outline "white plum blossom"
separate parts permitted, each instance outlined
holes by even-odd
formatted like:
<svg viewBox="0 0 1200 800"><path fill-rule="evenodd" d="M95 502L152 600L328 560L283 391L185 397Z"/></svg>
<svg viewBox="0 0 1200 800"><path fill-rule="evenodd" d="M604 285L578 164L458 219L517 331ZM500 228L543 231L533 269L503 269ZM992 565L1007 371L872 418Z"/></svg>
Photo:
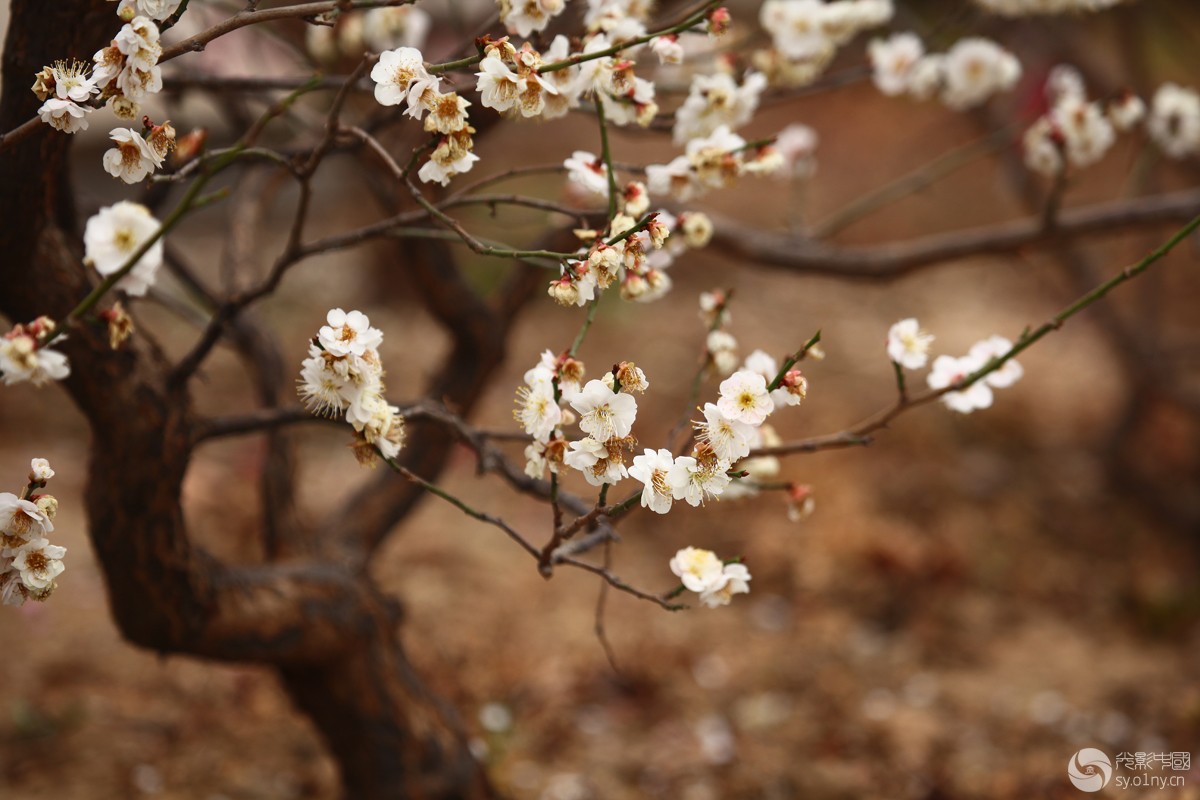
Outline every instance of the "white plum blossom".
<svg viewBox="0 0 1200 800"><path fill-rule="evenodd" d="M891 360L902 367L914 370L924 367L927 361L929 348L935 337L921 329L916 318L907 318L895 323L889 330L887 340L887 352Z"/></svg>
<svg viewBox="0 0 1200 800"><path fill-rule="evenodd" d="M1144 120L1146 113L1146 106L1143 100L1131 92L1127 91L1107 104L1106 112L1109 119L1118 132L1128 132Z"/></svg>
<svg viewBox="0 0 1200 800"><path fill-rule="evenodd" d="M682 456L675 459L674 464L668 475L668 483L672 486L674 500L684 500L694 507L702 505L706 499L719 497L732 480L728 475L729 463L716 457L714 452L709 451L700 457Z"/></svg>
<svg viewBox="0 0 1200 800"><path fill-rule="evenodd" d="M39 338L52 332L55 326L51 319L43 317L27 325L19 324L0 338L0 377L7 386L29 380L36 388L51 380L61 380L67 377L70 371L66 356L45 346L39 346Z"/></svg>
<svg viewBox="0 0 1200 800"><path fill-rule="evenodd" d="M942 92L942 101L952 109L963 110L979 105L998 92L1009 90L1015 85L1021 74L1020 64L1012 54L990 40L979 37L969 37L960 40L946 53L943 65L945 83Z"/></svg>
<svg viewBox="0 0 1200 800"><path fill-rule="evenodd" d="M629 475L620 451L625 445L625 441L615 438L603 443L589 436L581 440L570 442L563 458L565 464L581 472L589 484L596 486L616 483Z"/></svg>
<svg viewBox="0 0 1200 800"><path fill-rule="evenodd" d="M598 440L605 441L614 438L623 438L629 435L636 417L637 405L635 398L631 395L623 392L615 393L600 380L590 380L570 403L571 407L580 414L579 425L582 430Z"/></svg>
<svg viewBox="0 0 1200 800"><path fill-rule="evenodd" d="M1173 83L1166 83L1158 88L1152 100L1150 114L1146 122L1146 128L1151 138L1169 158L1181 159L1200 153L1200 94L1190 88L1185 88Z"/></svg>
<svg viewBox="0 0 1200 800"><path fill-rule="evenodd" d="M904 94L909 91L909 79L913 68L924 55L924 45L919 37L912 33L897 33L886 39L873 39L868 46L868 54L873 70L873 80L879 91L886 95L893 96Z"/></svg>
<svg viewBox="0 0 1200 800"><path fill-rule="evenodd" d="M980 360L985 364L993 358L1002 358L1013 348L1013 343L1006 338L997 335L993 335L987 339L978 342L969 349L969 356ZM1012 385L1023 376L1023 367L1014 359L1009 359L999 368L985 376L983 380L994 388L1006 388Z"/></svg>
<svg viewBox="0 0 1200 800"><path fill-rule="evenodd" d="M736 372L720 384L720 397L716 406L727 418L740 421L753 426L760 425L774 409L774 404L767 389L768 382L762 375L743 370Z"/></svg>
<svg viewBox="0 0 1200 800"><path fill-rule="evenodd" d="M423 46L432 24L432 19L427 11L415 6L398 6L369 9L362 17L362 36L365 44L372 51L382 51L403 47L419 49ZM309 26L310 29L319 29L323 26Z"/></svg>
<svg viewBox="0 0 1200 800"><path fill-rule="evenodd" d="M399 105L407 100L411 92L415 92L419 97L429 86L436 88L438 81L437 77L429 73L425 67L422 53L414 47L401 47L396 49L382 52L370 75L371 79L376 83L374 94L376 101L385 106Z"/></svg>
<svg viewBox="0 0 1200 800"><path fill-rule="evenodd" d="M163 165L163 155L157 152L142 136L139 132L129 128L115 128L110 133L110 138L118 145L104 153L103 164L105 171L129 184L137 183Z"/></svg>
<svg viewBox="0 0 1200 800"><path fill-rule="evenodd" d="M499 0L501 20L509 31L525 38L537 31L543 30L549 23L551 19L561 13L565 8L566 0Z"/></svg>
<svg viewBox="0 0 1200 800"><path fill-rule="evenodd" d="M712 330L706 338L706 349L717 372L722 375L729 375L735 371L738 365L737 344L736 338L724 330Z"/></svg>
<svg viewBox="0 0 1200 800"><path fill-rule="evenodd" d="M563 161L563 165L568 171L568 179L591 194L601 196L607 196L609 189L607 165L602 160L588 151L574 151L571 157Z"/></svg>
<svg viewBox="0 0 1200 800"><path fill-rule="evenodd" d="M40 483L44 483L55 476L55 472L51 467L48 460L43 458L35 458L31 460L30 479Z"/></svg>
<svg viewBox="0 0 1200 800"><path fill-rule="evenodd" d="M640 504L659 514L665 514L670 511L677 487L671 483L674 460L670 451L666 449L655 450L647 448L643 454L633 458L633 465L628 470L629 476L644 484ZM679 479L677 472L674 477Z"/></svg>
<svg viewBox="0 0 1200 800"><path fill-rule="evenodd" d="M537 381L531 384L518 388L517 393L518 406L514 413L514 418L521 423L526 433L541 442L547 442L562 420L562 412L554 397L552 382L546 381Z"/></svg>
<svg viewBox="0 0 1200 800"><path fill-rule="evenodd" d="M54 579L64 571L64 565L61 559L66 555L66 549L61 546L51 545L46 538L37 538L29 541L17 549L11 565L12 570L19 572L21 581L27 589L37 591L46 589L53 583Z"/></svg>
<svg viewBox="0 0 1200 800"><path fill-rule="evenodd" d="M60 131L71 134L87 129L88 125L87 115L93 110L87 106L81 106L72 101L52 97L46 100L38 110L38 114L41 121Z"/></svg>
<svg viewBox="0 0 1200 800"><path fill-rule="evenodd" d="M712 551L695 548L690 546L678 551L669 563L671 571L680 578L685 588L697 593L706 591L723 583L723 563Z"/></svg>
<svg viewBox="0 0 1200 800"><path fill-rule="evenodd" d="M470 171L474 163L480 158L470 150L473 145L470 134L474 129L468 126L459 130L442 136L438 145L434 150L430 158L418 171L418 177L424 182L437 182L443 186L448 185L450 179L456 175Z"/></svg>
<svg viewBox="0 0 1200 800"><path fill-rule="evenodd" d="M676 144L684 144L692 139L707 136L723 125L731 129L739 128L749 122L759 104L759 99L767 84L766 77L760 73L750 73L746 75L742 84L738 85L732 76L723 71L710 75L697 74L693 77L688 96L676 113L673 137Z"/></svg>
<svg viewBox="0 0 1200 800"><path fill-rule="evenodd" d="M161 226L146 207L129 201L121 201L111 206L103 208L87 221L84 232L85 262L90 264L102 275L107 276L119 271L148 240L156 235ZM134 266L115 286L134 296L143 296L155 280L157 271L163 260L163 242L160 236L138 260Z"/></svg>
<svg viewBox="0 0 1200 800"><path fill-rule="evenodd" d="M719 459L731 463L748 455L756 432L754 426L737 419L732 419L727 416L713 403L706 403L702 410L704 422L693 422L699 441L708 444Z"/></svg>
<svg viewBox="0 0 1200 800"><path fill-rule="evenodd" d="M50 68L54 81L55 96L60 99L72 101L76 103L85 103L99 90L94 77L85 74L86 65L78 61L65 62L60 61Z"/></svg>
<svg viewBox="0 0 1200 800"><path fill-rule="evenodd" d="M947 355L940 355L933 362L931 371L927 377L928 386L935 390L940 390L952 385L978 370L986 363L986 358L970 355L959 358ZM950 391L940 397L942 401L948 408L966 414L978 409L985 409L991 406L993 401L993 391L985 380L978 380L970 386L960 391Z"/></svg>
<svg viewBox="0 0 1200 800"><path fill-rule="evenodd" d="M477 78L476 89L481 95L481 105L503 113L518 105L521 85L519 77L502 59L494 55L486 56L480 63Z"/></svg>
<svg viewBox="0 0 1200 800"><path fill-rule="evenodd" d="M722 576L722 580L714 586L700 593L700 602L707 607L713 608L730 604L733 594L748 593L751 576L746 566L738 563L724 565Z"/></svg>
<svg viewBox="0 0 1200 800"><path fill-rule="evenodd" d="M121 0L116 13L124 19L134 16L141 15L157 21L165 21L179 8L182 0Z"/></svg>
<svg viewBox="0 0 1200 800"><path fill-rule="evenodd" d="M658 57L661 64L679 64L683 62L684 50L677 35L669 34L655 38L650 44L650 48Z"/></svg>
<svg viewBox="0 0 1200 800"><path fill-rule="evenodd" d="M779 177L787 177L805 179L812 177L816 170L815 153L819 139L815 129L800 123L794 123L788 125L777 134L774 147L784 161L783 167L777 173Z"/></svg>
<svg viewBox="0 0 1200 800"><path fill-rule="evenodd" d="M54 526L48 515L44 512L32 500L20 498L9 492L0 492L0 555L12 556L12 551L26 542L38 539L54 531Z"/></svg>
<svg viewBox="0 0 1200 800"><path fill-rule="evenodd" d="M162 87L162 76L158 61L162 53L158 27L146 16L137 16L123 27L112 40L117 54L106 53L105 49L96 54L97 63L104 65L97 80L98 85L104 85L110 71L110 65L118 69L113 80L117 89L127 100L140 101L147 95L159 92Z"/></svg>
<svg viewBox="0 0 1200 800"><path fill-rule="evenodd" d="M1099 103L1089 102L1079 97L1065 97L1051 111L1055 128L1062 138L1068 160L1072 165L1082 168L1099 161L1115 142L1116 138L1115 130Z"/></svg>
<svg viewBox="0 0 1200 800"><path fill-rule="evenodd" d="M321 327L318 333L318 340L322 348L335 356L363 356L367 351L376 349L382 341L382 332L378 329L371 327L367 316L360 311L354 310L347 313L342 308L334 308L327 313L327 325Z"/></svg>

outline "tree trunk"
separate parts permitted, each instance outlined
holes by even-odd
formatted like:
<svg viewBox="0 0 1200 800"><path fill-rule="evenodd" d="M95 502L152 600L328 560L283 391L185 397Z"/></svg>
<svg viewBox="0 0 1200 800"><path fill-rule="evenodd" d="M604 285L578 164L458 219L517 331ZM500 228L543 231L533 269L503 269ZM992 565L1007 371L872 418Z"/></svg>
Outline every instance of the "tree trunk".
<svg viewBox="0 0 1200 800"><path fill-rule="evenodd" d="M182 481L191 458L197 424L187 386L169 383L170 363L141 335L117 353L109 349L103 329L84 323L55 345L69 356L72 372L64 386L90 423L93 439L87 496L89 535L104 573L111 609L125 638L159 652L274 665L292 699L314 721L340 765L347 796L360 800L397 800L401 798L485 798L495 796L451 713L422 686L398 642L398 606L380 595L362 569L367 557L344 559L318 551L308 560L237 566L223 563L190 542L180 502ZM61 320L94 284L82 263L67 165L71 137L42 126L21 140L0 142L0 312L16 323L44 314ZM0 132L10 131L34 116L40 103L30 90L35 72L61 58L87 60L120 29L113 4L99 0L13 0L3 62ZM409 486L393 480L386 488L392 504L361 547L372 547L412 503ZM502 351L493 341L457 402L468 406ZM444 436L410 456L439 469L452 442ZM104 125L106 111L96 111L91 123Z"/></svg>

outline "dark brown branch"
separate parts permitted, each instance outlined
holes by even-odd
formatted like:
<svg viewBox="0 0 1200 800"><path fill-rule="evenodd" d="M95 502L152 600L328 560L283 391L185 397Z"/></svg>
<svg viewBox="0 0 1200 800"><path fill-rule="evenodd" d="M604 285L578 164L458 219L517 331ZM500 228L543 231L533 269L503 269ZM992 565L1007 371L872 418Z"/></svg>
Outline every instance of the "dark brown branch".
<svg viewBox="0 0 1200 800"><path fill-rule="evenodd" d="M926 266L969 256L1008 254L1029 246L1067 240L1089 234L1113 233L1130 228L1187 221L1200 209L1200 190L1187 190L1126 201L1102 203L1060 211L1053 230L1046 230L1040 217L1031 217L995 225L929 236L904 242L866 247L847 247L817 242L792 235L754 230L732 220L714 217L715 232L712 245L727 255L762 265L799 273L830 275L848 279L885 280L906 274Z"/></svg>

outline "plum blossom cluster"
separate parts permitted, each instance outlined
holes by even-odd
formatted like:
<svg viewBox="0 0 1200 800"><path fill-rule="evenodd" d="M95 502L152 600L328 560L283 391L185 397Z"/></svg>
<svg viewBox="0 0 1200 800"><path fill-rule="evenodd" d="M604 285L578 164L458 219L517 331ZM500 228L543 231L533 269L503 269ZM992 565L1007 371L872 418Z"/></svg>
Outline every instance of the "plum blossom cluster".
<svg viewBox="0 0 1200 800"><path fill-rule="evenodd" d="M1013 17L1079 12L1100 11L1117 5L1124 0L975 0L976 4L988 11L1004 16Z"/></svg>
<svg viewBox="0 0 1200 800"><path fill-rule="evenodd" d="M1082 77L1072 66L1060 65L1051 71L1045 89L1050 109L1025 132L1023 143L1025 162L1031 170L1050 176L1059 174L1069 165L1075 168L1083 168L1099 161L1116 141L1118 131L1128 131L1140 122L1145 114L1145 105L1139 98L1129 92L1105 104L1088 99Z"/></svg>
<svg viewBox="0 0 1200 800"><path fill-rule="evenodd" d="M607 121L620 125L635 123L644 126L650 123L658 112L654 84L634 74L636 64L628 55L600 57L593 55L614 47L614 42L603 31L586 36L581 51L571 54L569 40L561 35L555 37L543 54L526 41L519 50L505 39L490 43L485 49L485 58L480 62L476 88L481 93L481 104L511 117L551 119L563 116L571 109L579 106L582 97L594 98L602 108ZM579 57L587 58L580 65L571 65L570 60Z"/></svg>
<svg viewBox="0 0 1200 800"><path fill-rule="evenodd" d="M820 76L832 61L838 50L862 31L882 26L892 19L894 12L892 0L838 0L828 3L823 0L767 0L761 6L759 18L761 24L772 40L772 47L753 53L754 65L769 78L772 84L787 86L800 86L810 83Z"/></svg>
<svg viewBox="0 0 1200 800"><path fill-rule="evenodd" d="M466 110L471 104L455 92L442 93L439 89L440 79L427 70L421 52L414 47L403 47L381 53L370 75L376 83L373 95L382 106L406 105L405 114L419 120L424 119L424 129L439 136L428 161L420 168L418 175L422 181L447 185L451 177L469 171L479 158L472 152L474 128L470 127Z"/></svg>
<svg viewBox="0 0 1200 800"><path fill-rule="evenodd" d="M747 73L740 85L728 72L721 71L711 75L698 74L693 77L688 96L675 113L673 136L676 144L682 145L693 139L709 136L722 124L732 131L748 123L757 109L760 97L767 85L767 79L763 74L756 72Z"/></svg>
<svg viewBox="0 0 1200 800"><path fill-rule="evenodd" d="M939 391L954 385L986 367L995 359L1005 358L1013 347L1012 342L1004 337L992 336L973 345L965 356L938 355L934 360L926 382L931 389ZM1009 358L998 367L963 389L946 392L940 398L948 408L963 413L991 407L994 397L993 390L1011 386L1023 376L1023 367L1014 359ZM914 370L925 367L934 336L922 330L916 318L908 318L895 323L889 331L886 346L889 357L898 368Z"/></svg>
<svg viewBox="0 0 1200 800"><path fill-rule="evenodd" d="M556 474L563 464L580 471L592 486L612 485L627 476L624 454L637 443L631 431L637 415L637 403L632 393L645 391L649 384L644 373L632 363L624 362L602 379L584 382L585 365L567 353L557 356L546 350L538 364L525 373L523 386L518 389L514 417L534 440L526 450L526 474L541 478L547 467ZM576 423L585 436L575 441L567 441L563 429Z"/></svg>
<svg viewBox="0 0 1200 800"><path fill-rule="evenodd" d="M179 9L182 0L120 0L117 13L125 24L107 46L95 54L91 65L78 61L60 61L37 72L32 90L43 103L38 112L40 120L56 129L70 134L88 128L88 115L102 102L120 119L135 120L140 112L140 103L148 96L162 90L162 74L158 62L162 54L157 21L166 20ZM137 183L163 165L163 160L174 145L175 132L168 122L157 127L144 118L142 131L131 128L114 128L109 135L118 144L104 155L103 164L106 171L128 183Z"/></svg>
<svg viewBox="0 0 1200 800"><path fill-rule="evenodd" d="M668 564L670 568L687 590L697 593L702 604L710 608L728 605L735 594L748 593L751 576L746 566L739 562L724 563L712 551L688 547L678 551Z"/></svg>
<svg viewBox="0 0 1200 800"><path fill-rule="evenodd" d="M566 0L497 0L501 20L509 32L524 37L528 37L535 32L539 32L545 29L552 19L562 13L566 6Z"/></svg>
<svg viewBox="0 0 1200 800"><path fill-rule="evenodd" d="M309 25L306 30L306 44L309 54L320 64L331 65L343 58L360 58L365 48L377 52L407 47L422 49L432 25L432 19L426 11L414 5L375 8L360 12L339 12L333 19L321 20L319 24Z"/></svg>
<svg viewBox="0 0 1200 800"><path fill-rule="evenodd" d="M1021 76L1021 65L1013 55L993 41L980 37L969 37L959 40L944 54L927 54L920 38L914 33L897 33L886 39L873 39L868 47L868 55L872 65L874 83L881 92L890 96L907 95L919 100L927 100L935 97L953 110L965 110L982 104L995 94L1012 89Z"/></svg>
<svg viewBox="0 0 1200 800"><path fill-rule="evenodd" d="M58 512L58 502L52 495L39 492L55 474L46 459L36 458L31 461L28 482L19 496L8 492L0 492L0 604L20 606L28 600L45 601L57 587L56 579L64 570L63 560L67 548L51 544L47 536L54 531L53 520Z"/></svg>
<svg viewBox="0 0 1200 800"><path fill-rule="evenodd" d="M6 386L27 381L39 387L50 381L66 379L70 372L67 356L42 344L57 329L56 323L49 317L43 316L27 324L17 324L0 339L0 377Z"/></svg>
<svg viewBox="0 0 1200 800"><path fill-rule="evenodd" d="M639 222L633 213L644 213L649 201L645 187L636 182L628 184L620 199L619 211L608 224L605 237L597 230L578 230L575 234L588 244L580 249L578 258L566 260L562 265L560 277L549 284L548 293L561 306L581 306L595 300L600 293L616 284L623 299L640 302L650 302L663 297L673 285L666 269L686 246L699 247L707 243L709 237L688 234L689 226L694 227L696 221L707 222L707 217L690 213L676 217L662 210ZM573 182L585 187L595 179L597 166L590 153L578 152L567 163ZM600 162L599 169L607 169Z"/></svg>
<svg viewBox="0 0 1200 800"><path fill-rule="evenodd" d="M652 164L646 167L647 186L653 195L669 195L686 202L702 195L710 190L728 187L739 177L746 175L770 175L779 172L785 165L784 158L771 143L749 143L722 123L710 135L690 139L685 146L685 152L666 164Z"/></svg>
<svg viewBox="0 0 1200 800"><path fill-rule="evenodd" d="M1104 102L1088 100L1082 78L1074 68L1062 65L1051 71L1045 87L1050 110L1036 121L1026 132L1023 140L1025 161L1030 170L1049 176L1057 175L1067 167L1082 168L1099 161L1117 140L1117 134L1131 131L1144 121L1146 132L1164 154L1177 160L1200 154L1200 94L1172 83L1162 84L1153 96L1149 113L1143 100L1128 90Z"/></svg>
<svg viewBox="0 0 1200 800"><path fill-rule="evenodd" d="M807 396L807 381L799 369L780 370L774 359L762 351L755 351L738 370L720 383L717 403L707 403L700 409L703 419L692 422L696 433L691 455L675 457L666 449L648 450L634 459L628 474L643 483L640 505L661 514L669 513L674 500L684 500L691 506L701 506L706 500L730 494L726 491L734 487L732 472L735 464L739 465L740 477L763 478L778 471L778 463L738 464L755 448L778 441L773 431L763 423L777 407L797 405ZM733 490L732 495L742 495L753 491L753 483Z"/></svg>
<svg viewBox="0 0 1200 800"><path fill-rule="evenodd" d="M303 360L297 392L310 413L331 417L343 415L356 431L352 447L360 464L374 466L378 454L390 460L398 455L404 443L405 424L399 408L390 404L386 399L381 360L377 349L383 338L382 332L370 326L368 316L356 310L348 312L336 307L329 311L326 318L327 323L309 343L309 358Z"/></svg>
<svg viewBox="0 0 1200 800"><path fill-rule="evenodd" d="M476 88L481 96L481 104L511 118L529 118L552 119L565 116L571 108L577 107L582 88L578 80L578 68L568 68L543 74L538 70L546 64L561 60L568 55L569 43L565 36L558 35L543 55L526 42L518 51L506 38L487 45L476 78Z"/></svg>

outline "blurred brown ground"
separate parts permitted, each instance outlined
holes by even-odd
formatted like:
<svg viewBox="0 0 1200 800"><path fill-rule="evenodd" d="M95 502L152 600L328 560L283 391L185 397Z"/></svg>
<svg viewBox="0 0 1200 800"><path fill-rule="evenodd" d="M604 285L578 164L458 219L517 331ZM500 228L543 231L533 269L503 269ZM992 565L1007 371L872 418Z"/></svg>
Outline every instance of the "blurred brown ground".
<svg viewBox="0 0 1200 800"><path fill-rule="evenodd" d="M515 797L560 800L647 798L1075 798L1064 764L1079 749L1200 752L1200 591L1195 520L1167 512L1195 497L1200 461L1196 417L1156 394L1122 446L1112 444L1133 386L1090 311L1021 357L1027 375L988 411L964 417L930 406L905 415L870 448L793 457L782 475L816 487L817 513L793 525L779 496L631 516L614 551L616 571L635 585L663 591L673 584L666 560L686 544L744 556L754 576L751 594L725 609L671 614L617 593L609 598L606 624L623 674L612 672L592 632L597 583L593 576L562 569L548 583L506 538L430 499L379 554L372 570L406 604L408 650L433 684L463 710L498 783ZM0 798L18 800L153 797L169 800L242 800L335 797L335 771L308 722L293 711L267 671L158 657L123 644L106 611L103 584L85 537L81 497L87 429L59 391L21 386L0 391L0 489L16 490L31 456L50 458L61 508L56 537L70 552L53 601L0 614ZM1010 336L1044 320L1078 294L1058 264L1033 251L1019 257L966 259L885 284L850 284L759 270L703 252L674 265L675 291L652 307L606 301L582 353L594 377L615 360L634 360L651 379L636 428L645 446L653 445L681 413L702 335L695 297L705 288L736 287L732 330L744 349L785 353L820 328L829 358L806 367L811 397L802 407L776 416L785 439L839 430L891 401L894 387L881 342L892 321L914 315L938 337L934 352L958 353L991 332ZM863 84L765 111L749 130L757 136L799 119L820 132L819 170L803 201L811 219L977 135L970 122L935 107L888 99ZM372 292L368 278L396 272L384 249L306 262L262 309L296 365L327 306L361 307L386 334L383 353L393 397L411 398L445 344L441 333L396 290ZM842 242L880 242L1020 216L997 164L983 161L847 231ZM257 551L249 515L261 444L254 439L210 446L191 468L186 499L204 544L224 555L250 557ZM1195 378L1197 255L1190 245L1108 301L1162 352L1191 348L1181 367ZM509 427L512 389L540 351L568 343L582 316L539 300L522 319L505 368L473 421L485 427ZM315 511L329 508L362 478L338 429L304 430L303 502ZM543 131L561 152L597 144L586 118L514 128L481 142L481 175L519 157L544 158ZM548 528L548 509L475 475L465 450L442 483L537 538ZM793 198L784 184L749 181L700 204L774 228ZM1071 189L1068 205L1120 197L1139 144L1126 139ZM249 393L235 360L222 353L198 384L199 404L212 411L250 407ZM1084 245L1104 276L1117 270L1166 236L1163 229ZM314 217L330 232L362 221L360 187L330 182ZM189 222L175 239L208 269L221 248L222 211ZM1199 73L1184 30L1155 42L1154 81ZM78 153L84 210L119 196L99 172L95 148ZM178 352L190 329L161 308L139 305L140 319ZM617 160L653 160L670 152L665 143L618 135ZM1108 790L1101 796L1199 798L1200 772L1191 770L1184 790ZM480 228L532 239L539 220L514 213ZM1194 185L1197 173L1161 165L1150 177L1155 189ZM513 717L507 730L486 732L476 716L488 704L502 704ZM1146 2L1144 35L1153 35L1180 5ZM1089 21L1102 52L1118 35L1121 18ZM1139 476L1162 493L1132 492L1119 475ZM290 210L285 191L267 221L281 224ZM555 196L558 181L526 184ZM277 243L274 224L263 238L264 254ZM1037 90L1028 79L1010 103Z"/></svg>

